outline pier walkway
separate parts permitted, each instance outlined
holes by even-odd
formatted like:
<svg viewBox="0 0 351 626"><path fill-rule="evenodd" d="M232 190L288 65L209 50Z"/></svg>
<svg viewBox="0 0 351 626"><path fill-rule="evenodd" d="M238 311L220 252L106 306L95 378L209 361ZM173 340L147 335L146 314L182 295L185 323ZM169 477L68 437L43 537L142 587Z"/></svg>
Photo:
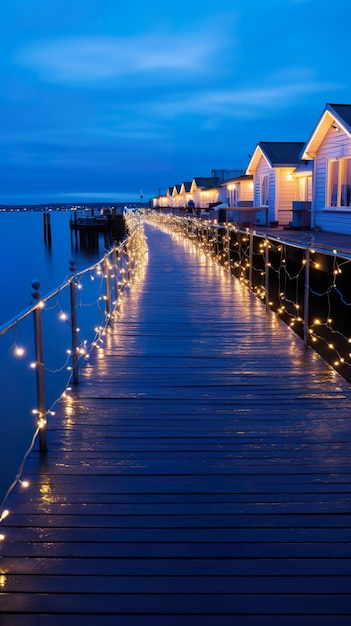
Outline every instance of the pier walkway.
<svg viewBox="0 0 351 626"><path fill-rule="evenodd" d="M239 282L187 242L148 226L149 260L144 276L123 301L118 318L107 331L105 347L92 353L91 366L82 370L81 381L51 419L48 430L49 451L44 461L34 452L28 459L23 477L31 482L28 490L15 489L9 500L10 516L3 522L5 538L1 545L0 574L1 626L243 626L349 626L351 617L351 449L350 386L311 349L306 350L301 340Z"/></svg>

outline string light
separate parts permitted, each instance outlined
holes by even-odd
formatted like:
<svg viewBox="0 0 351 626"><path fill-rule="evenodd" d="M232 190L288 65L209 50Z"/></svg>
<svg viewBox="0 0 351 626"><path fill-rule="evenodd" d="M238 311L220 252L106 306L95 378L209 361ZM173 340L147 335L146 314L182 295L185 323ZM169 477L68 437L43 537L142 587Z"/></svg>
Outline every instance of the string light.
<svg viewBox="0 0 351 626"><path fill-rule="evenodd" d="M24 356L26 351L25 350L24 348L19 346L15 346L14 351L15 356L20 357Z"/></svg>
<svg viewBox="0 0 351 626"><path fill-rule="evenodd" d="M336 250L319 250L314 244L314 239L309 235L302 237L302 243L284 242L278 237L269 237L248 228L243 229L237 224L228 222L222 226L212 223L208 219L162 214L155 212L149 212L145 219L171 233L178 233L180 238L187 237L234 275L258 297L262 300L300 334L306 333L310 340L330 363L351 368L351 356L346 347L351 341L340 326L337 313L338 302L350 309L351 303L346 298L338 281L344 274L346 270L351 271L351 259ZM325 317L317 318L312 322L304 318L304 300L306 270L310 272L313 281L308 286L309 298L325 299ZM331 278L330 284L323 290L314 289L314 284L318 284L317 275L314 283L314 271ZM266 289L270 289L273 275L276 277L278 296L277 302L269 298ZM325 260L329 257L334 263L330 274ZM328 356L327 351L337 354L337 359L332 360ZM343 374L351 379L351 375L343 369ZM291 250L295 251L291 262ZM334 299L333 292L339 300ZM309 258L305 255L309 250ZM336 338L332 342L331 335ZM267 250L269 255L267 263ZM269 274L267 281L267 269Z"/></svg>
<svg viewBox="0 0 351 626"><path fill-rule="evenodd" d="M94 272L101 278L98 286L99 294L93 302L84 303L81 298L77 306L82 308L86 306L97 306L102 317L101 321L95 328L95 334L91 342L86 339L80 339L77 348L77 355L86 362L89 358L91 350L96 348L102 350L106 328L111 321L114 312L102 311L99 305L102 296L105 303L108 295L102 293L104 285L104 278L102 270L103 263L106 257L108 261L106 264L107 272L111 272L112 277L116 276L120 284L111 302L116 309L127 288L137 276L147 259L147 246L143 228L139 216L130 215L125 218L129 235L126 240L117 246L117 261L115 265L109 260L113 250L107 252L103 261L101 260L94 266L87 269L77 275L76 287L80 293L83 289L82 279L86 276L88 280L95 281ZM49 409L43 414L36 408L31 411L37 420L36 429L33 435L30 446L25 454L17 474L5 495L0 507L0 522L6 519L9 514L9 509L3 507L15 486L19 484L24 488L29 488L29 482L21 478L25 462L28 456L33 449L39 433L47 424L47 416L53 416L56 404L62 399L68 403L72 403L72 398L69 394L71 388L72 368L67 366L68 360L72 358L72 350L68 347L65 351L65 364L54 370L45 367L45 371L52 373L61 372L65 367L70 373L64 391L56 398ZM61 307L59 301L61 292L70 285L71 277L55 293L45 298L35 305L46 309L47 313L58 307L58 317L60 321L71 322L70 317ZM15 356L22 357L26 354L26 349L17 343L18 321L3 328L2 335L13 327L15 331L15 339L11 347ZM56 297L56 302L52 306L46 306L49 299ZM37 363L33 361L28 364L31 369L37 368ZM71 413L74 409L69 405L66 412ZM5 534L0 534L0 541L5 540ZM81 332L78 327L75 332ZM24 319L25 314L19 319Z"/></svg>

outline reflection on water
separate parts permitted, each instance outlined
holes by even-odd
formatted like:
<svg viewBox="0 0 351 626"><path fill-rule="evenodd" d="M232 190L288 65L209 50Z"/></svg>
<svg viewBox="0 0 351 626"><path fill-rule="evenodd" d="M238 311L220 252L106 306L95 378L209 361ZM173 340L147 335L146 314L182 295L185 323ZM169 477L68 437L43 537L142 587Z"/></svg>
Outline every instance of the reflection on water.
<svg viewBox="0 0 351 626"><path fill-rule="evenodd" d="M104 252L104 243L103 236L99 237L94 247L83 245L71 238L69 224L70 212L51 212L51 245L44 241L43 222L43 213L37 212L24 213L20 212L12 213L0 212L0 257L3 270L3 280L6 285L6 289L1 300L0 324L3 324L29 305L31 297L31 284L34 279L40 280L42 294L48 293L63 281L69 273L69 262L72 257L76 260L76 266L78 271L83 269L101 257Z"/></svg>
<svg viewBox="0 0 351 626"><path fill-rule="evenodd" d="M4 325L31 304L32 280L40 280L42 296L48 294L64 281L69 273L69 262L73 257L78 272L91 265L104 255L105 247L103 236L96 238L93 247L88 246L77 238L72 238L69 226L70 212L54 212L50 213L51 239L44 229L44 214L39 212L17 213L0 212L0 252L3 270L3 284L0 313L0 325ZM0 501L16 474L35 428L35 421L30 411L36 407L35 369L30 369L30 363L35 361L33 339L33 320L29 317L0 338L0 365L2 377L0 400L1 405L0 428ZM45 368L54 370L66 362L68 349L71 344L70 327L67 323L57 322L58 314L69 310L67 290L61 293L56 303L43 312L44 356ZM67 378L67 368L63 367L62 375L47 375L47 404L58 396L57 388L64 389ZM99 289L98 280L93 283L89 278L81 283L83 290L77 306L84 301L90 304L96 300L95 292ZM14 349L17 345L26 350L23 359L14 358ZM81 335L86 336L88 329L82 325ZM54 339L62 353L53 349ZM83 313L89 318L89 306Z"/></svg>

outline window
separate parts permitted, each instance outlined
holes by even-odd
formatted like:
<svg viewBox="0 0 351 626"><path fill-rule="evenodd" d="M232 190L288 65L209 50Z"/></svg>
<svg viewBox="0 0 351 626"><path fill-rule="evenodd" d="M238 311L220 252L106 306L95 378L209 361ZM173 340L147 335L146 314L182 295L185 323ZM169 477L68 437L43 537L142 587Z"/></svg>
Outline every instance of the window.
<svg viewBox="0 0 351 626"><path fill-rule="evenodd" d="M312 176L299 176L296 178L297 182L297 188L296 193L298 201L312 201Z"/></svg>
<svg viewBox="0 0 351 626"><path fill-rule="evenodd" d="M238 206L239 198L239 192L238 185L236 184L229 184L227 187L228 197L227 195L227 200L228 206L233 207L234 207Z"/></svg>
<svg viewBox="0 0 351 626"><path fill-rule="evenodd" d="M265 175L260 177L260 205L263 206L268 206L269 202L269 175Z"/></svg>
<svg viewBox="0 0 351 626"><path fill-rule="evenodd" d="M329 161L328 168L328 181L327 202L327 206L332 207L351 207L351 158L342 158Z"/></svg>

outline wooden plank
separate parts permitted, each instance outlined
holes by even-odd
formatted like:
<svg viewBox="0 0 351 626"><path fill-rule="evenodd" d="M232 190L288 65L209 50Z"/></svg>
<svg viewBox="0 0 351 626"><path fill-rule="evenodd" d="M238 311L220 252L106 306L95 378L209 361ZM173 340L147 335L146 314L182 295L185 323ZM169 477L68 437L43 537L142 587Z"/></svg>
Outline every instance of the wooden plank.
<svg viewBox="0 0 351 626"><path fill-rule="evenodd" d="M19 488L10 497L11 514L3 524L5 536L0 564L1 626L84 625L163 626L214 626L280 626L343 625L350 622L351 526L351 457L350 387L277 318L213 262L185 243L149 227L150 261L143 281L123 299L119 315L108 330L103 351L91 354L91 364L81 371L82 382L49 420L48 453L42 460L35 451L26 462L24 478L31 480L28 492Z"/></svg>
<svg viewBox="0 0 351 626"><path fill-rule="evenodd" d="M71 546L67 546L67 553L57 556L50 554L51 547L49 544L46 556L18 556L10 562L4 576L7 589L14 590L18 583L16 578L25 574L29 576L43 575L48 577L52 575L62 576L62 591L70 588L65 586L65 576L73 576L82 577L88 574L94 577L107 576L170 576L192 576L195 580L198 576L209 575L214 577L221 576L275 576L282 577L288 576L299 577L304 576L315 577L317 582L323 577L345 576L349 577L351 573L350 560L343 552L343 543L339 546L324 544L320 546L293 546L283 545L270 548L267 544L261 545L238 547L238 555L232 558L220 555L211 557L203 555L198 545L196 555L190 555L162 553L154 546L154 553L144 553L116 556L106 544L99 555L93 557L79 553L82 546L78 544L74 553L68 551Z"/></svg>
<svg viewBox="0 0 351 626"><path fill-rule="evenodd" d="M130 615L122 614L123 626L164 626L165 622L170 626L193 626L201 621L201 626L213 626L215 619L215 624L219 626L233 626L233 615L210 615L200 614L202 616L158 614ZM282 626L282 616L266 615L261 615L258 619L258 615L235 615L235 626L242 626L265 626ZM47 626L49 617L45 614L25 615L11 614L11 626ZM58 615L50 614L50 626L62 626L63 619L66 626L77 626L77 615ZM116 626L116 620L120 618L115 615L99 615L99 626ZM330 626L331 614L318 615L318 626ZM84 615L84 626L96 626L97 615ZM349 626L349 616L337 616L333 622L340 626ZM311 616L298 615L299 626L311 626ZM296 616L284 615L284 626L296 626Z"/></svg>
<svg viewBox="0 0 351 626"><path fill-rule="evenodd" d="M320 593L331 594L349 593L349 581L347 576L324 576L318 579L308 576L286 576L282 577L274 576L209 576L203 575L195 577L185 574L183 575L173 575L115 576L101 575L97 577L89 575L79 576L67 576L66 582L71 593L85 593L87 588L94 589L94 594L124 593L131 594L138 593L142 588L144 593L169 593L186 594L190 587L194 593L232 594L234 589L236 594L258 594L275 594L278 587L281 593L289 594L293 588L296 594L313 594ZM38 575L34 576L22 575L16 581L18 593L59 593L62 588L62 576L52 576Z"/></svg>

